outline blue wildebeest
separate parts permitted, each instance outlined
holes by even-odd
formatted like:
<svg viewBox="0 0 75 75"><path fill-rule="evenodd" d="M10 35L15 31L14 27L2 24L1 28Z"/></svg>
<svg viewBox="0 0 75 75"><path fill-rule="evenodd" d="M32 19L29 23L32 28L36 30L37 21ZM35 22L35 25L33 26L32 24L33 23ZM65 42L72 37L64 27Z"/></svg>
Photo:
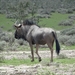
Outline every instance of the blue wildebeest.
<svg viewBox="0 0 75 75"><path fill-rule="evenodd" d="M60 51L60 46L58 41L57 38L56 32L51 28L45 28L39 27L39 26L34 24L32 21L26 20L25 21L24 20L22 24L18 24L14 23L16 24L14 25L16 29L15 34L15 38L18 39L22 38L23 39L27 41L28 41L29 45L31 49L32 59L31 61L34 61L34 57L33 44L36 44L36 53L38 56L39 61L41 61L41 58L39 54L38 55L38 51L39 45L43 45L47 44L51 51L51 63L53 60L53 49L54 39L56 43L56 52L58 56Z"/></svg>

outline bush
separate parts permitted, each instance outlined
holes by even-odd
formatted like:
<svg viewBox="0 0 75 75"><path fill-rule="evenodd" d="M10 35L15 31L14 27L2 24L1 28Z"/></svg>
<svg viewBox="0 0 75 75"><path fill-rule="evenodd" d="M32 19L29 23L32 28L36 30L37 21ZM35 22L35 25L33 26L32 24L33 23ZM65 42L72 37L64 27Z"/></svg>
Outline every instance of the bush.
<svg viewBox="0 0 75 75"><path fill-rule="evenodd" d="M8 14L6 14L6 18L11 18L9 19L13 18L17 17L16 16L15 17L16 13L11 14L11 13Z"/></svg>
<svg viewBox="0 0 75 75"><path fill-rule="evenodd" d="M55 10L53 9L51 9L50 12L55 13Z"/></svg>
<svg viewBox="0 0 75 75"><path fill-rule="evenodd" d="M66 31L66 35L74 35L75 33L75 29L71 29L73 30L69 30L67 33Z"/></svg>
<svg viewBox="0 0 75 75"><path fill-rule="evenodd" d="M15 39L14 43L11 45L14 46L16 48L18 48L20 46L17 39Z"/></svg>
<svg viewBox="0 0 75 75"><path fill-rule="evenodd" d="M14 36L12 35L14 34L8 34L9 42L9 44L12 44L15 40Z"/></svg>
<svg viewBox="0 0 75 75"><path fill-rule="evenodd" d="M4 35L5 37L5 33L3 32L1 33L0 34L0 40Z"/></svg>
<svg viewBox="0 0 75 75"><path fill-rule="evenodd" d="M73 38L71 38L65 42L65 45L72 46L70 45L75 45L75 35L73 36L71 37Z"/></svg>
<svg viewBox="0 0 75 75"><path fill-rule="evenodd" d="M1 38L1 37L5 35L5 34L2 29L1 27L0 29L0 40Z"/></svg>
<svg viewBox="0 0 75 75"><path fill-rule="evenodd" d="M44 14L40 15L42 14L38 14L37 17L40 18L50 18L50 15Z"/></svg>
<svg viewBox="0 0 75 75"><path fill-rule="evenodd" d="M49 70L50 69L43 68L41 70L39 69L36 75L56 75Z"/></svg>
<svg viewBox="0 0 75 75"><path fill-rule="evenodd" d="M65 29L60 32L61 33L58 38L59 38L60 43L62 44L72 46L70 45L75 45L75 27L71 28Z"/></svg>
<svg viewBox="0 0 75 75"><path fill-rule="evenodd" d="M0 39L3 41L10 42L8 43L13 43L15 39L13 35L12 37L13 34L9 34L8 32L4 32L0 34Z"/></svg>
<svg viewBox="0 0 75 75"><path fill-rule="evenodd" d="M4 41L0 41L0 51L3 51L4 49L5 44L6 46L6 42Z"/></svg>
<svg viewBox="0 0 75 75"><path fill-rule="evenodd" d="M61 8L57 9L57 12L59 13L66 14L64 13L72 14L73 13L73 9L70 9Z"/></svg>
<svg viewBox="0 0 75 75"><path fill-rule="evenodd" d="M68 12L68 10L66 9L60 8L56 10L59 14L60 13L64 14Z"/></svg>
<svg viewBox="0 0 75 75"><path fill-rule="evenodd" d="M71 19L75 20L75 14L71 14L69 17L69 19Z"/></svg>
<svg viewBox="0 0 75 75"><path fill-rule="evenodd" d="M71 19L63 21L62 20L59 24L59 25L66 26L72 26L73 24L73 20Z"/></svg>
<svg viewBox="0 0 75 75"><path fill-rule="evenodd" d="M62 35L75 35L75 27L71 28L65 29L60 32Z"/></svg>
<svg viewBox="0 0 75 75"><path fill-rule="evenodd" d="M65 35L61 35L57 38L59 38L59 42L62 44L66 44L64 43L70 39L70 36Z"/></svg>
<svg viewBox="0 0 75 75"><path fill-rule="evenodd" d="M4 14L5 12L5 10L0 10L0 14Z"/></svg>
<svg viewBox="0 0 75 75"><path fill-rule="evenodd" d="M0 63L3 63L5 59L4 56L0 56Z"/></svg>
<svg viewBox="0 0 75 75"><path fill-rule="evenodd" d="M68 9L67 13L70 14L74 13L73 12L73 10L72 9Z"/></svg>
<svg viewBox="0 0 75 75"><path fill-rule="evenodd" d="M13 47L9 47L8 50L11 51L17 51L17 47L15 46L11 46Z"/></svg>
<svg viewBox="0 0 75 75"><path fill-rule="evenodd" d="M3 36L2 35L1 40L3 40L7 42L9 42L9 37L7 36Z"/></svg>
<svg viewBox="0 0 75 75"><path fill-rule="evenodd" d="M58 59L64 59L69 58L64 54L60 54L58 57Z"/></svg>
<svg viewBox="0 0 75 75"><path fill-rule="evenodd" d="M24 45L24 40L22 39L20 39L16 41L19 45Z"/></svg>
<svg viewBox="0 0 75 75"><path fill-rule="evenodd" d="M60 43L64 45L69 46L75 45L75 35L73 36L64 35L60 35L58 38Z"/></svg>
<svg viewBox="0 0 75 75"><path fill-rule="evenodd" d="M72 10L75 11L75 7L73 7Z"/></svg>

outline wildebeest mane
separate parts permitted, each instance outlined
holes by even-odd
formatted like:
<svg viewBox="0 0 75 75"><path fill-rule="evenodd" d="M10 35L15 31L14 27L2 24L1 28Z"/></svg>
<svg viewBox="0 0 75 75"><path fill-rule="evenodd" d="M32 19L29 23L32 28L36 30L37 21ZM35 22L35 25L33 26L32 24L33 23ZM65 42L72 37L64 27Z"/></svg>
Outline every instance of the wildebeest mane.
<svg viewBox="0 0 75 75"><path fill-rule="evenodd" d="M39 27L40 27L40 26L36 24L33 20L27 19L23 21L23 25L27 25L32 26L30 25L35 25Z"/></svg>
<svg viewBox="0 0 75 75"><path fill-rule="evenodd" d="M31 25L36 24L31 20L27 19L23 21L23 25Z"/></svg>

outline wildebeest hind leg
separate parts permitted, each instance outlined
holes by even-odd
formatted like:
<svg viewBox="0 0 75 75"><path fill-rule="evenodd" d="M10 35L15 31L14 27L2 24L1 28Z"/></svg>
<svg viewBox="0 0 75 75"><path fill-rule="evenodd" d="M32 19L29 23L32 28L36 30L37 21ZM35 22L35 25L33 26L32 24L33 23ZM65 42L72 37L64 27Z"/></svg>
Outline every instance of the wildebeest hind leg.
<svg viewBox="0 0 75 75"><path fill-rule="evenodd" d="M53 62L53 44L49 43L47 43L48 46L51 51L51 62Z"/></svg>
<svg viewBox="0 0 75 75"><path fill-rule="evenodd" d="M38 50L39 46L40 45L36 44L36 53L38 57L40 63L41 59L41 58L39 54L38 55Z"/></svg>

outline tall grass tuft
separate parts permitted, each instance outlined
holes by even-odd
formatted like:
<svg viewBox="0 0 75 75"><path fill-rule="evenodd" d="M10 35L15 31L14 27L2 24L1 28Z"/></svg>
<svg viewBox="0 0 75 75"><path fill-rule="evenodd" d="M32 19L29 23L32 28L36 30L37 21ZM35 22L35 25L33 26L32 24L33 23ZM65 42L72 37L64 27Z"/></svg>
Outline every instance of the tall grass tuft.
<svg viewBox="0 0 75 75"><path fill-rule="evenodd" d="M3 63L5 59L4 56L0 56L0 63Z"/></svg>

